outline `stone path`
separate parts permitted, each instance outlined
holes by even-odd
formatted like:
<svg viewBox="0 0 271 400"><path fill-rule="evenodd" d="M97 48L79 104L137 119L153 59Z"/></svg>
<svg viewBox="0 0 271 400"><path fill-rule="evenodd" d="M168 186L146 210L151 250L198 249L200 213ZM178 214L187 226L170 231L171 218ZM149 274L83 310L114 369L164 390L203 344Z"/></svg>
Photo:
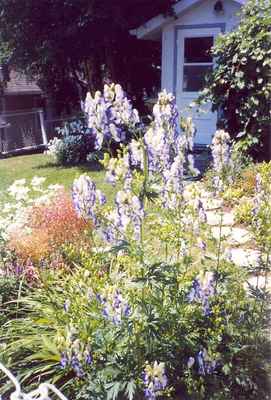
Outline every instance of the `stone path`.
<svg viewBox="0 0 271 400"><path fill-rule="evenodd" d="M212 227L211 230L213 237L218 240L221 234L222 239L226 240L229 247L228 249L231 256L232 261L237 265L245 267L256 265L259 259L260 255L259 251L249 247L249 245L253 240L252 234L246 228L242 227L236 227L233 211L229 212L222 211L221 206L218 210L217 203L212 210L210 204L207 213L207 223Z"/></svg>
<svg viewBox="0 0 271 400"><path fill-rule="evenodd" d="M223 210L223 200L214 198L213 194L205 190L201 182L195 183L199 189L201 194L200 197L207 214L207 222L210 226L212 235L217 241L220 237L225 241L226 249L225 257L229 259L238 266L243 267L252 267L257 265L260 259L260 250L255 249L255 245L253 242L253 236L246 227L236 226L236 223L233 211L227 211ZM265 287L265 278L262 276L251 275L248 280L249 284L255 287ZM189 186L185 189L185 198L187 199L191 198L191 194ZM271 280L269 279L268 287L271 289Z"/></svg>

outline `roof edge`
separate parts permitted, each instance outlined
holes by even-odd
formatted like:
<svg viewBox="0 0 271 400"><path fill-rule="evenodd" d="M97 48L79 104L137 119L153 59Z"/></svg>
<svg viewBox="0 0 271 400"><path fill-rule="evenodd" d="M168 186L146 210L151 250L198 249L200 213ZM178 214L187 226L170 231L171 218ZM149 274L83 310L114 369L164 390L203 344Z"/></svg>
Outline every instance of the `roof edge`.
<svg viewBox="0 0 271 400"><path fill-rule="evenodd" d="M147 21L143 24L137 28L130 30L130 34L135 36L139 39L149 39L153 34L157 32L167 23L175 17L164 17L161 13ZM181 0L173 6L174 12L177 17L182 13L191 7L203 0ZM246 3L246 0L232 0L234 1L242 6Z"/></svg>

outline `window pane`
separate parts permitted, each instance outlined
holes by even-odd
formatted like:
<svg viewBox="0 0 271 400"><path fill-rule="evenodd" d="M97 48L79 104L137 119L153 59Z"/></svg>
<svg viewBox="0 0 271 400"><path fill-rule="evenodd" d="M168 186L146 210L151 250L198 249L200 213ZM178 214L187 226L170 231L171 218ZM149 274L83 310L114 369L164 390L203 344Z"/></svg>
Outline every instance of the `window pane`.
<svg viewBox="0 0 271 400"><path fill-rule="evenodd" d="M210 50L213 45L213 37L195 37L191 38L185 38L184 49L184 62L187 63L208 62L212 62L212 57L209 53Z"/></svg>
<svg viewBox="0 0 271 400"><path fill-rule="evenodd" d="M183 75L183 91L190 92L197 92L203 89L204 87L206 74L211 72L212 70L212 66L184 66Z"/></svg>

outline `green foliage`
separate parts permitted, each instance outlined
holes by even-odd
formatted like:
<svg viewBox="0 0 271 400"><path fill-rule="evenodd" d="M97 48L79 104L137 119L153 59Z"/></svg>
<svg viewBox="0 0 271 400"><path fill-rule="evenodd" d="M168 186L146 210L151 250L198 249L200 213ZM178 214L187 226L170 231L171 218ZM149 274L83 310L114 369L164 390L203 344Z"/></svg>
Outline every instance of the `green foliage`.
<svg viewBox="0 0 271 400"><path fill-rule="evenodd" d="M142 376L146 362L164 361L170 383L167 392L172 398L183 396L189 399L254 399L257 395L264 400L267 389L264 360L267 356L267 344L264 337L266 309L261 299L251 297L244 289L246 275L238 269L226 263L222 264L217 276L216 294L210 301L211 312L208 317L204 316L201 303L188 301L188 296L198 272L194 269L187 270L180 264L156 264L140 265L132 255L126 254L117 258L112 254L101 254L91 258L82 253L77 270L69 277L57 279L46 274L45 285L22 300L21 307L27 311L27 315L2 325L1 333L6 339L6 346L1 356L10 360L10 366L20 374L23 381L32 383L40 378L52 379L58 386L62 386L77 399L105 399L140 398L144 387ZM131 308L131 314L118 325L104 317L103 306L97 299L98 295L108 297L118 289ZM189 357L195 357L202 347L207 349L209 357L216 360L218 366L215 373L199 375L197 364L189 368L187 364ZM61 370L60 361L64 352L76 351L85 373L78 379L71 365ZM93 361L90 365L84 363L85 348L90 348Z"/></svg>
<svg viewBox="0 0 271 400"><path fill-rule="evenodd" d="M21 0L1 0L0 31L2 61L7 62L18 70L36 78L43 89L52 96L58 109L67 112L72 105L78 105L82 91L100 88L104 78L108 78L121 83L125 88L133 91L138 98L145 87L149 92L153 85L159 86L160 78L157 66L160 62L160 48L152 43L144 43L129 35L129 30L136 27L157 14L170 12L174 0L158 0L154 2L149 0L116 0L108 2L107 0L38 0L26 0L22 4ZM140 80L135 72L140 70Z"/></svg>
<svg viewBox="0 0 271 400"><path fill-rule="evenodd" d="M88 162L87 161L87 157L89 154L94 152L94 138L89 131L87 127L84 122L78 121L67 123L62 127L57 128L57 131L60 138L55 138L50 141L48 145L48 150L47 154L49 154L53 156L57 164L62 166L69 165L76 165Z"/></svg>
<svg viewBox="0 0 271 400"><path fill-rule="evenodd" d="M0 325L2 325L12 318L16 318L23 313L19 306L20 298L25 295L26 291L26 287L24 283L15 278L11 276L2 276L0 279Z"/></svg>
<svg viewBox="0 0 271 400"><path fill-rule="evenodd" d="M183 178L187 146L176 149L169 146L166 155L159 151L155 164L154 148L141 138L138 142L133 141L133 156L140 160L140 166L130 168L127 148L118 154L118 158L105 157L103 163L113 183L123 186L116 196L116 207L106 203L105 198L88 176L84 175L75 180L73 187L73 201L78 213L92 222L90 233L93 246L76 248L69 244L65 252L65 261L72 267L68 274L57 270L43 271L39 286L18 301L23 312L0 326L0 339L4 344L0 357L7 365L18 373L27 388L44 380L50 380L74 399L129 400L165 398L196 400L253 400L257 398L267 400L269 395L267 362L270 358L268 331L269 295L267 289L267 275L270 271L271 220L270 201L270 169L264 165L261 178L257 177L254 214L251 224L255 239L261 251L260 263L249 270L235 266L226 254L229 245L222 233L223 214L221 210L218 239L208 224L205 208L210 206L211 195L199 184L185 185ZM217 143L213 153L216 157L217 175L221 172L226 180L226 166L229 165L230 174L243 174L238 162L232 163L229 145L222 141ZM173 145L176 120L172 128L166 118L163 127L157 129L162 145L170 138ZM254 285L249 280L251 271L254 275L265 272L265 286ZM185 133L189 142L193 135L193 125L189 123ZM153 128L145 138L157 142ZM166 184L156 172L157 168L168 177ZM173 111L172 97L165 94ZM9 304L3 304L4 314L9 311ZM168 157L172 151L177 153L170 162ZM219 132L220 138L225 138L225 132Z"/></svg>
<svg viewBox="0 0 271 400"><path fill-rule="evenodd" d="M219 37L213 49L216 64L208 85L202 97L211 101L214 110L222 111L222 117L219 123L234 137L239 139L239 150L250 151L259 158L268 155L270 124L271 76L271 1L259 0L249 0L243 8L240 25L231 32Z"/></svg>

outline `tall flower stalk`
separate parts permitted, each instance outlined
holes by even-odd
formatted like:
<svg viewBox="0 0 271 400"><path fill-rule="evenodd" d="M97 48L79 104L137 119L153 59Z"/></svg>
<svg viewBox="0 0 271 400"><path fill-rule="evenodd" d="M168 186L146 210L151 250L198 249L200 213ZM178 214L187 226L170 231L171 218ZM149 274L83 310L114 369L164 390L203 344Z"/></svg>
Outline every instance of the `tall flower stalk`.
<svg viewBox="0 0 271 400"><path fill-rule="evenodd" d="M123 147L116 158L105 157L103 163L107 170L106 175L107 181L113 185L122 183L122 189L118 191L115 197L115 207L106 209L101 220L97 213L97 204L103 205L100 199L105 197L97 190L94 184L89 182L83 184L86 190L84 194L85 200L80 199L83 206L87 206L86 215L93 220L94 225L98 228L105 240L111 243L119 243L123 241L133 242L140 245L140 255L144 254L145 239L144 234L144 222L147 216L148 200L158 199L167 212L178 214L178 224L181 224L181 209L183 202L184 178L186 169L193 164L190 152L193 148L193 141L195 130L191 120L179 122L179 115L173 94L163 91L158 95L158 100L153 109L153 121L142 137L137 140L133 139L127 147ZM94 127L97 122L91 113L92 108L99 110L100 117L103 122L104 135L108 137L105 116L106 102L111 102L110 111L114 118L118 116L117 122L122 125L122 121L129 122L134 126L138 121L136 114L129 106L119 85L111 85L110 87L106 86L104 94L96 94L96 100L88 96L89 124ZM113 109L121 101L125 103L129 110L116 113ZM74 188L74 199L77 210L79 203L78 181Z"/></svg>

